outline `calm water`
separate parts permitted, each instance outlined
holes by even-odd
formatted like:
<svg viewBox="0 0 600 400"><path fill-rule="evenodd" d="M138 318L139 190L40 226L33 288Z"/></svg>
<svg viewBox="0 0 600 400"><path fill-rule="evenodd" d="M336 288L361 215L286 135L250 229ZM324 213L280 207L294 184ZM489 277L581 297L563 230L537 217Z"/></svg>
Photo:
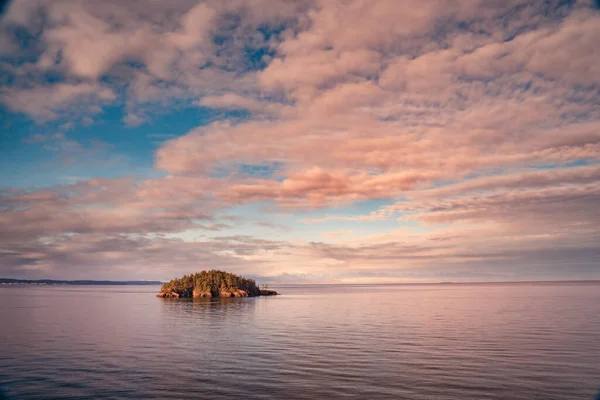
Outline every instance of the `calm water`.
<svg viewBox="0 0 600 400"><path fill-rule="evenodd" d="M158 287L0 287L0 386L8 399L180 399L184 398L309 399L593 399L600 386L600 284L519 284L467 285L278 287L284 295L272 298L219 299L198 301L155 299Z"/></svg>

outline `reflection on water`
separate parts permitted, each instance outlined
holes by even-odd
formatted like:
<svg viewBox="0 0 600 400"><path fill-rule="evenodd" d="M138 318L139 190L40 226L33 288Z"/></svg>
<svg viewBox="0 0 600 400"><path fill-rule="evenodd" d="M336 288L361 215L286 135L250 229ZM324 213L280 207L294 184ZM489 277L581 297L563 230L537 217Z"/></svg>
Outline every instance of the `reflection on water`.
<svg viewBox="0 0 600 400"><path fill-rule="evenodd" d="M342 286L286 287L275 288L284 295L264 298L160 299L154 297L159 287L24 287L0 288L0 344L0 384L10 399L140 398L174 399L187 398L312 399L358 398L383 399L593 399L600 381L600 284L559 284Z"/></svg>
<svg viewBox="0 0 600 400"><path fill-rule="evenodd" d="M252 313L256 303L256 298L244 298L219 297L215 298L179 299L168 298L161 299L161 314L166 318L173 318L176 320L187 317L200 318L218 318L220 322L226 322L227 319L234 318L237 320Z"/></svg>

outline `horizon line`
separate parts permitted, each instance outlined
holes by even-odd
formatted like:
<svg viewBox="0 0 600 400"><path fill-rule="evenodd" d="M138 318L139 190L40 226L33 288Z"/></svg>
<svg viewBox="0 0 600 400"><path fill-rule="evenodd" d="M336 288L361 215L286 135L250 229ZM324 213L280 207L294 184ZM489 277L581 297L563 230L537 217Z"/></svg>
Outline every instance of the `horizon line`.
<svg viewBox="0 0 600 400"><path fill-rule="evenodd" d="M324 286L328 285L351 286L369 285L372 286L376 285L380 286L405 285L446 285L453 284L458 285L463 284L515 284L538 283L600 283L600 279L591 279L587 280L577 279L560 279L556 280L531 280L509 281L447 281L425 282L386 282L370 283L366 282L362 283L358 282L354 283L315 283L271 282L266 284L277 286ZM4 281L19 281L13 284L26 283L45 282L52 283L75 284L84 282L95 283L118 284L127 284L131 285L142 284L163 284L169 281L155 280L137 280L133 279L125 280L95 279L48 279L44 278L38 279L0 278L0 284Z"/></svg>

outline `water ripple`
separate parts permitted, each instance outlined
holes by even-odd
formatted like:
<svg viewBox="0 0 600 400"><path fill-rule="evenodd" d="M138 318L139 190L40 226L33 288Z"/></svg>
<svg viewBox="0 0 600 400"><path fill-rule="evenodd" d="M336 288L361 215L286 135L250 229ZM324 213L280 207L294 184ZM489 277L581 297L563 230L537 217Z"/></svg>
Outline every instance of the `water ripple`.
<svg viewBox="0 0 600 400"><path fill-rule="evenodd" d="M592 399L600 383L600 289L599 285L546 284L534 285L328 286L276 288L285 295L273 298L179 300L157 299L152 295L157 288L137 287L129 290L110 288L13 287L0 290L0 320L4 322L0 334L0 387L9 399L169 399L194 398L299 399L528 399Z"/></svg>

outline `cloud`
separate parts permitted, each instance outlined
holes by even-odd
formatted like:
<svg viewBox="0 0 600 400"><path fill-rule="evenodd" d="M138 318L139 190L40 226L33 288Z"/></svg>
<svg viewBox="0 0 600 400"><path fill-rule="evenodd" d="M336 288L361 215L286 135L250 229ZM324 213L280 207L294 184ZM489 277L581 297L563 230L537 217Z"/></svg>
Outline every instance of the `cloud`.
<svg viewBox="0 0 600 400"><path fill-rule="evenodd" d="M350 235L353 231L351 230L345 230L341 231L333 231L325 232L322 236L327 239L335 239L344 236Z"/></svg>
<svg viewBox="0 0 600 400"><path fill-rule="evenodd" d="M246 50L264 51L276 37L262 33L258 29L276 29L284 23L294 24L296 11L304 6L304 2L273 1L262 7L257 2L239 1L224 3L217 1L196 2L185 0L169 6L155 2L134 1L127 4L115 1L104 2L101 6L92 1L74 3L69 1L43 1L25 4L13 3L2 21L0 39L10 44L20 31L35 37L25 62L22 57L16 57L2 68L11 79L3 99L11 109L26 113L36 118L53 119L60 116L59 112L79 102L77 94L96 92L102 100L124 101L129 110L145 109L149 105L218 94L232 88L251 90L254 84L239 77L249 68L246 58ZM104 89L127 94L124 100L99 91L99 83L110 85ZM45 100L32 105L29 100L41 94L54 94L39 96ZM48 85L48 75L63 84ZM131 116L126 120L134 125L143 122Z"/></svg>
<svg viewBox="0 0 600 400"><path fill-rule="evenodd" d="M226 254L222 244L218 242L187 242L180 239L173 239L162 237L153 237L114 235L106 235L96 233L61 238L51 241L43 241L32 243L17 243L9 249L4 248L0 250L3 255L3 271L14 276L33 277L42 275L46 277L77 279L77 278L114 279L119 280L125 275L142 279L150 279L167 280L185 274L200 265L207 269L225 268L246 275L253 271L251 264L238 257Z"/></svg>
<svg viewBox="0 0 600 400"><path fill-rule="evenodd" d="M590 184L538 189L526 189L518 190L514 189L508 193L494 193L486 195L461 196L455 199L427 202L421 202L417 205L399 204L393 209L400 211L417 212L410 217L429 223L447 223L455 221L474 221L497 220L516 221L523 224L526 219L535 222L538 229L546 225L561 224L569 223L575 226L586 226L597 221L594 204L599 200L600 188L597 181Z"/></svg>
<svg viewBox="0 0 600 400"><path fill-rule="evenodd" d="M320 207L334 203L340 203L368 199L390 198L412 188L416 187L419 182L431 180L431 176L410 171L398 173L371 176L366 174L361 174L349 176L342 173L331 173L318 168L313 168L306 171L297 173L290 173L287 178L280 182L269 180L258 180L252 184L230 185L221 196L230 201L239 202L271 199L286 207L303 206Z"/></svg>
<svg viewBox="0 0 600 400"><path fill-rule="evenodd" d="M236 112L222 114L180 136L163 136L153 159L162 178L91 180L33 191L7 190L0 199L3 245L13 271L34 266L59 270L61 261L75 266L85 255L94 254L98 269L119 255L132 262L135 252L164 269L170 256L184 250L196 255L207 253L206 264L221 262L243 269L255 263L263 276L340 281L346 279L426 279L430 276L508 278L530 262L532 271L552 270L571 258L582 275L591 274L597 260L600 141L600 74L598 70L600 14L589 3L516 0L493 4L483 1L269 1L131 2L65 2L13 3L1 23L0 42L11 44L0 65L7 78L1 81L0 101L9 109L40 121L63 118L72 121L101 112L109 105L123 108L125 125L137 126L150 122L175 103ZM310 244L287 225L286 241L236 235L237 223L223 219L228 209L259 202L265 214L259 226L278 227L269 214L284 211L316 237L335 238L335 245ZM53 151L89 154L74 137L34 134L24 141ZM346 234L368 221L397 220L397 225L412 227L359 239ZM211 238L198 243L174 238L198 229L210 233ZM357 201L372 205L363 215L348 215L343 208ZM16 49L15 33L26 31L32 38L28 48ZM343 222L345 230L320 230L312 223ZM323 208L336 208L336 214L299 214ZM248 173L252 166L269 166L264 173ZM371 201L382 199L394 204L376 208ZM189 264L191 257L180 255L179 268ZM224 230L228 236L212 239Z"/></svg>
<svg viewBox="0 0 600 400"><path fill-rule="evenodd" d="M116 94L109 88L93 83L59 83L50 85L44 85L27 89L4 88L0 93L0 100L13 111L26 113L41 121L56 118L68 108L69 113L79 112L83 114L96 114L102 111L101 106L116 100Z"/></svg>
<svg viewBox="0 0 600 400"><path fill-rule="evenodd" d="M98 233L113 234L140 234L174 232L195 228L203 228L202 222L212 221L211 212L219 208L212 200L208 192L213 184L209 179L167 177L138 183L128 178L114 179L96 179L30 192L20 190L4 194L0 197L0 205L3 209L0 219L3 227L1 231L3 237L24 240L35 240L43 236Z"/></svg>
<svg viewBox="0 0 600 400"><path fill-rule="evenodd" d="M208 107L228 109L242 109L247 110L255 115L268 114L277 115L284 111L284 105L241 96L233 93L225 93L227 94L212 96L206 96L200 99L198 104L202 106Z"/></svg>
<svg viewBox="0 0 600 400"><path fill-rule="evenodd" d="M331 51L316 50L310 53L304 53L300 56L288 55L283 59L276 59L271 62L266 69L259 74L260 83L267 88L273 90L282 90L294 92L301 92L296 95L300 96L311 89L315 90L321 86L330 85L334 82L358 80L365 77L376 75L380 68L380 53L369 50L346 51L339 54Z"/></svg>
<svg viewBox="0 0 600 400"><path fill-rule="evenodd" d="M333 215L321 217L311 218L304 218L300 220L300 222L307 223L319 223L335 221L379 221L388 219L391 212L384 208L382 209L372 212L367 215L357 215L347 216Z"/></svg>
<svg viewBox="0 0 600 400"><path fill-rule="evenodd" d="M424 200L430 198L440 198L478 192L505 190L515 190L525 188L540 188L566 185L570 185L592 183L600 181L600 166L595 165L561 169L550 169L529 171L516 174L510 174L479 177L452 184L446 187L437 188L426 190L412 194L415 199Z"/></svg>

